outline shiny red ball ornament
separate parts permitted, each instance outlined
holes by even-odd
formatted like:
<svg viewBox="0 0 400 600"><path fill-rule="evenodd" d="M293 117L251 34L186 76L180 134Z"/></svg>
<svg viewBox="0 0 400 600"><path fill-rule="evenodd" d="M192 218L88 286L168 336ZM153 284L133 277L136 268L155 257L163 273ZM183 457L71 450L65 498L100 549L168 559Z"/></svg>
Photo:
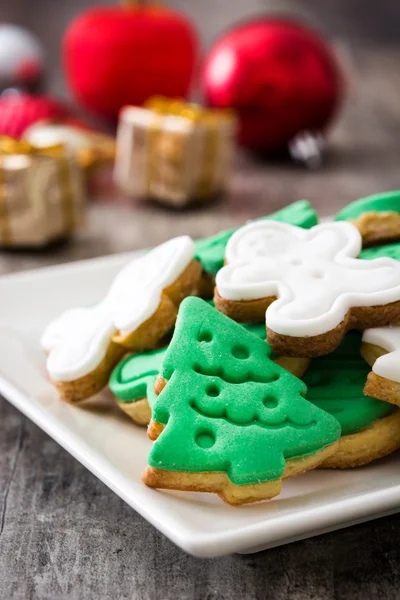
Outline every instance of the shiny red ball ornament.
<svg viewBox="0 0 400 600"><path fill-rule="evenodd" d="M274 151L286 148L292 139L301 132L308 131L320 133L324 131L334 116L343 95L343 78L337 60L327 43L315 32L306 26L283 19L262 18L235 28L221 38L211 50L205 63L203 74L203 85L206 102L213 107L231 107L238 111L240 122L239 142L255 150Z"/></svg>
<svg viewBox="0 0 400 600"><path fill-rule="evenodd" d="M65 119L71 114L68 108L58 100L46 95L34 95L33 94L5 94L0 96L0 135L5 135L17 138L21 137L27 128L38 121L52 119Z"/></svg>
<svg viewBox="0 0 400 600"><path fill-rule="evenodd" d="M120 108L126 104L142 105L150 96L187 97L197 56L197 40L193 28L187 19L166 7L148 4L142 0L125 0L123 6L93 8L79 15L70 25L65 34L63 44L63 55L66 75L70 88L78 102L89 111L111 120L117 119Z"/></svg>

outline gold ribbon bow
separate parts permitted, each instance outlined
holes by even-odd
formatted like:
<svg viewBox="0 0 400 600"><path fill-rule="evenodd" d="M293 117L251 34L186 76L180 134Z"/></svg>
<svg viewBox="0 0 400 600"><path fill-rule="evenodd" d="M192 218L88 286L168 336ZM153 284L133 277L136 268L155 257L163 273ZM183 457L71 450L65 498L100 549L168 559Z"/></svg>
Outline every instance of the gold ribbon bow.
<svg viewBox="0 0 400 600"><path fill-rule="evenodd" d="M205 125L217 125L225 121L236 122L236 113L231 109L209 109L194 103L188 103L178 99L172 99L160 96L154 96L147 101L144 106L150 110L162 115L169 115L180 116Z"/></svg>
<svg viewBox="0 0 400 600"><path fill-rule="evenodd" d="M63 158L66 154L66 147L62 144L58 144L42 147L35 146L25 140L12 138L12 137L1 135L0 138L0 157L2 156L15 154L36 155L41 155L56 158Z"/></svg>

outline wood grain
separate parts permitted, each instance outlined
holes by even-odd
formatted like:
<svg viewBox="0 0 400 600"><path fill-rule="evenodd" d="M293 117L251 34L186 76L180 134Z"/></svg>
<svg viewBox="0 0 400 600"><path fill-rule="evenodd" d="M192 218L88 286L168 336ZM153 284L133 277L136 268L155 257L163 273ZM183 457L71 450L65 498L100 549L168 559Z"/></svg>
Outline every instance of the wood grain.
<svg viewBox="0 0 400 600"><path fill-rule="evenodd" d="M310 599L329 600L377 598L398 599L400 552L398 541L400 515L389 517L312 539L248 556L235 555L212 560L192 558L179 550L34 425L25 419L5 401L0 401L0 415L2 434L0 440L1 459L0 482L2 513L0 532L0 598L19 600L92 600L118 598L149 600L203 599L216 600L235 599L302 600Z"/></svg>
<svg viewBox="0 0 400 600"><path fill-rule="evenodd" d="M231 556L213 560L194 559L175 547L69 455L4 400L0 399L0 598L6 600L90 600L126 598L138 600L231 600L248 599L289 600L398 599L400 584L400 514L251 556ZM117 202L91 204L88 227L74 243L40 254L0 253L0 274L154 245L181 232L201 237L275 210L299 198L308 198L322 215L332 214L350 201L367 194L400 187L399 149L400 127L400 49L399 42L400 6L397 1L382 0L378 3L340 0L334 3L294 0L275 1L251 0L178 0L169 3L197 18L206 45L231 22L273 8L303 16L332 36L347 68L349 93L347 105L332 133L324 168L312 173L292 165L262 161L245 154L239 155L226 200L207 208L178 213L141 203L133 204ZM1 17L23 23L39 33L48 47L51 90L65 94L59 63L59 40L67 21L85 5L95 4L96 0L72 0L64 3L35 0L35 11L28 11L28 0L17 0L1 10Z"/></svg>

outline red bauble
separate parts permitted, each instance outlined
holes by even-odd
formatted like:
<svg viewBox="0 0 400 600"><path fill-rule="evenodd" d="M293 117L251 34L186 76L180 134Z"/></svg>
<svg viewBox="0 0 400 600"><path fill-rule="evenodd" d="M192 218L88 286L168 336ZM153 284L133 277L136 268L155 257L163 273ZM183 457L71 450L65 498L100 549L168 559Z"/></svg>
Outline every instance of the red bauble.
<svg viewBox="0 0 400 600"><path fill-rule="evenodd" d="M5 135L17 138L21 137L25 130L34 123L41 120L54 119L63 119L70 115L70 111L62 104L58 101L49 96L40 96L25 94L7 94L0 97L0 135Z"/></svg>
<svg viewBox="0 0 400 600"><path fill-rule="evenodd" d="M115 120L121 107L127 104L141 104L152 95L162 95L170 97L185 97L188 92L196 60L197 41L192 27L184 17L164 7L138 5L123 7L100 7L86 11L73 21L66 32L64 39L64 61L67 79L76 99L89 110L101 116Z"/></svg>
<svg viewBox="0 0 400 600"><path fill-rule="evenodd" d="M283 149L294 136L303 131L323 132L334 115L342 97L343 81L338 63L326 42L313 31L303 25L283 19L263 18L236 28L222 37L212 49L206 61L203 76L203 83L207 104L216 107L232 107L238 111L241 123L239 138L244 145L256 150L273 151Z"/></svg>

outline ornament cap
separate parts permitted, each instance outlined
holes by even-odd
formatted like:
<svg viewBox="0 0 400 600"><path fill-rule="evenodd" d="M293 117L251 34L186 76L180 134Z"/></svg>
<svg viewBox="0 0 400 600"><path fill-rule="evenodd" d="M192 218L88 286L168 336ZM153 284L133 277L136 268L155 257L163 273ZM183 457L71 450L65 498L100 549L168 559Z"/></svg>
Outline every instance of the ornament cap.
<svg viewBox="0 0 400 600"><path fill-rule="evenodd" d="M315 132L304 131L299 133L290 140L288 147L289 153L292 159L306 167L313 170L320 168L322 164L325 145L325 141L321 133Z"/></svg>

